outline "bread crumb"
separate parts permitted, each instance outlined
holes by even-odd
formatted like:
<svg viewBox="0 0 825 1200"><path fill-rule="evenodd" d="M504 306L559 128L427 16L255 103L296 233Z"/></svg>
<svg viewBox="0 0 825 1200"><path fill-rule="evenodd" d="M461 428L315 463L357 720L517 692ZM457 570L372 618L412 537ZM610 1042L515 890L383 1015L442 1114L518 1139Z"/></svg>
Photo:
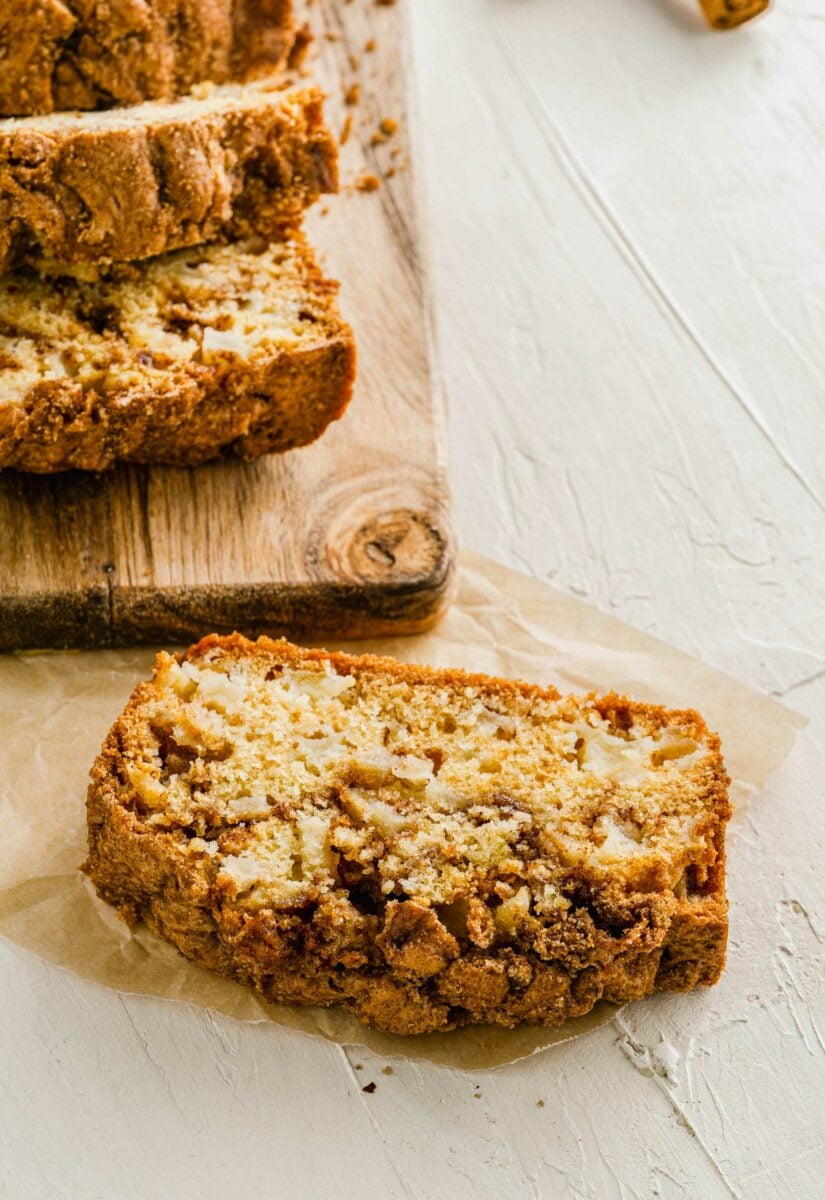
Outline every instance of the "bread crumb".
<svg viewBox="0 0 825 1200"><path fill-rule="evenodd" d="M354 186L357 191L366 193L373 192L379 189L381 185L380 179L375 174L366 174L359 177L355 182Z"/></svg>
<svg viewBox="0 0 825 1200"><path fill-rule="evenodd" d="M288 58L287 67L291 70L304 70L305 61L313 41L313 37L309 24L305 23L296 32L295 39Z"/></svg>
<svg viewBox="0 0 825 1200"><path fill-rule="evenodd" d="M379 123L378 129L372 135L370 141L370 145L380 145L385 143L388 139L394 135L398 128L398 122L390 118L383 118Z"/></svg>
<svg viewBox="0 0 825 1200"><path fill-rule="evenodd" d="M357 105L360 101L361 97L361 89L359 81L355 81L347 88L344 94L344 102L349 106Z"/></svg>
<svg viewBox="0 0 825 1200"><path fill-rule="evenodd" d="M539 1099L537 1102L537 1107L542 1108L544 1107L545 1103L543 1099Z"/></svg>
<svg viewBox="0 0 825 1200"><path fill-rule="evenodd" d="M388 1076L393 1074L393 1068L388 1065L382 1069L382 1073L387 1076Z"/></svg>
<svg viewBox="0 0 825 1200"><path fill-rule="evenodd" d="M353 127L353 118L352 114L348 114L343 123L339 139L340 145L345 145L348 141L351 135Z"/></svg>
<svg viewBox="0 0 825 1200"><path fill-rule="evenodd" d="M374 1093L377 1087L376 1083L373 1081L364 1086L361 1090L365 1093L370 1094Z"/></svg>
<svg viewBox="0 0 825 1200"><path fill-rule="evenodd" d="M364 45L364 51L367 53L372 53L376 51L377 47L377 43L374 38L370 38Z"/></svg>

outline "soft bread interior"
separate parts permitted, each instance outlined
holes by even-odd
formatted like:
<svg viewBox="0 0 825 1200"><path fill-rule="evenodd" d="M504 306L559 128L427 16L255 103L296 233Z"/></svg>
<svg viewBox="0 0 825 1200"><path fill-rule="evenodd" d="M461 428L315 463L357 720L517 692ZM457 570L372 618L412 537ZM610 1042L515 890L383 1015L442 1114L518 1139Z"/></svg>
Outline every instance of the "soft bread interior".
<svg viewBox="0 0 825 1200"><path fill-rule="evenodd" d="M221 362L251 363L280 349L309 348L322 341L331 328L330 299L335 287L321 276L306 240L297 234L286 241L269 244L253 241L232 245L217 244L178 251L137 264L111 268L99 277L84 278L83 270L51 277L25 272L0 280L0 403L20 403L36 385L65 378L105 392L140 386L155 376Z"/></svg>
<svg viewBox="0 0 825 1200"><path fill-rule="evenodd" d="M694 713L670 713L612 698L580 700L532 688L487 684L479 677L412 676L401 667L392 673L366 659L306 654L275 642L248 655L209 641L179 661L164 654L131 722L124 745L129 800L146 826L185 838L191 855L211 857L227 900L249 907L299 908L323 892L355 889L376 904L408 898L440 909L448 924L471 896L494 893L498 927L567 907L570 874L623 889L700 893L716 857L714 804L721 783L718 743Z"/></svg>

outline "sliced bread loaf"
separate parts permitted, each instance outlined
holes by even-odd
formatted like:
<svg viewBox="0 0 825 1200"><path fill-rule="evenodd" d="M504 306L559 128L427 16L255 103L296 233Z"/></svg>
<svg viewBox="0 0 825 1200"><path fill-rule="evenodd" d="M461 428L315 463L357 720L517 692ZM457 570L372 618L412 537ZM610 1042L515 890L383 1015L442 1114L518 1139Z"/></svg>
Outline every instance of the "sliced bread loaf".
<svg viewBox="0 0 825 1200"><path fill-rule="evenodd" d="M201 81L241 81L278 66L288 54L296 35L291 0L44 0L9 0L0 13L0 116L27 115L74 109L100 109L183 95Z"/></svg>
<svg viewBox="0 0 825 1200"><path fill-rule="evenodd" d="M604 999L620 1002L663 988L680 991L716 981L724 964L727 929L723 837L730 812L719 742L693 711L667 711L612 695L579 699L519 683L314 650L236 636L207 638L181 656L160 655L153 681L139 685L94 766L88 797L89 873L99 893L129 921L143 919L191 960L256 988L271 1001L343 1006L367 1024L407 1035L475 1023L555 1025Z"/></svg>
<svg viewBox="0 0 825 1200"><path fill-rule="evenodd" d="M337 153L334 140L323 122L323 97L317 89L284 88L269 80L243 86L203 87L201 94L171 103L147 103L133 108L86 114L66 113L0 121L0 275L24 262L51 261L64 265L140 259L222 237L273 236L279 227L297 222L305 206L337 186Z"/></svg>
<svg viewBox="0 0 825 1200"><path fill-rule="evenodd" d="M355 353L351 331L338 315L335 299L336 284L323 278L305 240L298 234L283 243L214 244L115 268L97 281L23 273L0 280L0 465L43 473L75 467L98 471L118 460L193 465L230 450L247 459L312 442L346 408L353 385Z"/></svg>

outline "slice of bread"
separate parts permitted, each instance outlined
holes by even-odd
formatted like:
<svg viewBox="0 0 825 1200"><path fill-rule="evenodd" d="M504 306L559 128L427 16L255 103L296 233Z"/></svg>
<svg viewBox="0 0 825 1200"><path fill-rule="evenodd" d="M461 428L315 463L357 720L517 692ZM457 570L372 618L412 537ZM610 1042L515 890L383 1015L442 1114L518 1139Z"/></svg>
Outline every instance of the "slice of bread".
<svg viewBox="0 0 825 1200"><path fill-rule="evenodd" d="M186 93L200 81L241 81L279 66L287 57L296 36L291 0L86 0L81 4L67 0L9 0L0 14L0 116L27 115L74 109L89 110L136 104L151 99L170 99Z"/></svg>
<svg viewBox="0 0 825 1200"><path fill-rule="evenodd" d="M337 284L322 277L304 236L298 234L281 243L248 242L194 248L133 265L120 265L96 281L22 273L0 280L0 465L44 473L75 467L98 471L119 460L193 466L230 450L247 459L312 442L342 413L351 395L356 353L351 331L338 315L335 299Z"/></svg>
<svg viewBox="0 0 825 1200"><path fill-rule="evenodd" d="M88 798L89 858L86 868L100 894L130 922L141 919L189 958L281 1002L343 1006L366 1024L409 1035L474 1023L554 1025L589 1010L600 998L620 1003L662 988L680 991L716 981L724 965L727 928L723 837L730 812L719 740L693 711L668 711L612 695L580 699L516 682L312 650L264 639L254 642L209 636L181 656L160 655L153 681L139 685L94 764Z"/></svg>
<svg viewBox="0 0 825 1200"><path fill-rule="evenodd" d="M170 103L148 103L132 108L85 114L67 113L0 121L0 275L26 261L51 260L61 265L140 259L218 238L273 237L279 228L298 222L304 209L322 193L337 189L337 151L333 137L323 122L323 95L318 89L283 88L271 80L244 85L204 86L201 95Z"/></svg>

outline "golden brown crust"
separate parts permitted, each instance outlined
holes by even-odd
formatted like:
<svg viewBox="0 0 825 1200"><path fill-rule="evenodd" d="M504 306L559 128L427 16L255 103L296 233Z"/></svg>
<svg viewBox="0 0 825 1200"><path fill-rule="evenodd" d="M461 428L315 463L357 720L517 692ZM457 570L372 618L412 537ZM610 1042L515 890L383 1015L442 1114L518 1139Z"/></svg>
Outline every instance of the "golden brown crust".
<svg viewBox="0 0 825 1200"><path fill-rule="evenodd" d="M131 0L12 0L0 15L0 42L5 52L0 60L0 116L28 115L75 109L90 110L137 104L150 99L169 99L184 94L201 81L242 81L279 66L289 54L296 34L291 0L143 0L138 4Z"/></svg>
<svg viewBox="0 0 825 1200"><path fill-rule="evenodd" d="M337 189L337 152L333 137L323 122L323 97L317 89L280 91L250 84L239 103L235 89L165 107L147 106L123 116L90 114L55 126L10 122L0 123L0 275L25 262L43 259L60 265L136 260L220 238L269 237L298 221L303 210L323 193Z"/></svg>
<svg viewBox="0 0 825 1200"><path fill-rule="evenodd" d="M689 726L701 733L712 755L713 780L707 799L708 838L717 852L713 868L690 870L683 895L656 883L648 890L624 888L620 876L606 886L574 867L561 876L569 904L502 935L494 933L489 894L473 896L461 911L442 911L412 897L369 902L353 877L342 873L340 887L293 911L271 906L250 910L232 898L208 854L192 854L187 830L151 827L127 777L127 749L143 736L141 712L157 695L154 683L140 684L110 734L93 769L88 796L89 858L86 868L100 894L129 921L143 920L193 961L253 987L270 1000L313 1005L341 1005L365 1023L393 1033L415 1034L475 1023L555 1025L588 1011L600 999L620 1003L662 988L679 991L716 981L724 965L728 917L724 888L724 828L730 812L718 742L695 712L678 715L611 695L603 705L652 724ZM399 663L393 660L300 649L281 642L211 635L178 658L191 664L214 652L271 663L275 669L307 667L326 659L337 674L384 673L389 679L461 690L474 687L504 707L517 696L555 701L557 692L517 682ZM222 846L244 836L236 830Z"/></svg>

